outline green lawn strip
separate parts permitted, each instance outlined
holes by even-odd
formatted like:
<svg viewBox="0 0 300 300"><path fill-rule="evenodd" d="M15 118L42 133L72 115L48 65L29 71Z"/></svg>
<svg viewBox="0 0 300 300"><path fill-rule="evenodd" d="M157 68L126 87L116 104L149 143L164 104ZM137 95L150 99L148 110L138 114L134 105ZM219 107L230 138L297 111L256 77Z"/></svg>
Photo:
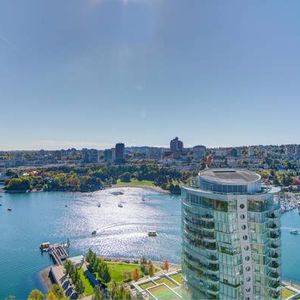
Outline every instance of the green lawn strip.
<svg viewBox="0 0 300 300"><path fill-rule="evenodd" d="M174 274L170 276L168 276L180 284L184 283L182 282L184 281L181 273L176 273L178 274Z"/></svg>
<svg viewBox="0 0 300 300"><path fill-rule="evenodd" d="M133 180L129 182L123 182L119 179L116 184L118 187L118 185L123 186L147 186L145 187L150 186L150 187L155 185L154 184L153 181L147 180L140 180L142 181L137 180Z"/></svg>
<svg viewBox="0 0 300 300"><path fill-rule="evenodd" d="M91 284L89 280L85 275L83 269L81 269L83 268L79 269L79 272L80 278L82 281L84 285L85 290L84 291L85 296L89 296L92 295L94 290L92 285Z"/></svg>
<svg viewBox="0 0 300 300"><path fill-rule="evenodd" d="M149 289L147 290L150 292L158 299L161 300L177 300L181 299L181 298L177 296L174 292L165 286L161 285L160 286L156 286Z"/></svg>
<svg viewBox="0 0 300 300"><path fill-rule="evenodd" d="M165 283L166 285L172 288L177 286L179 286L175 284L171 281L165 277L161 278L163 279L156 280L154 281L158 284Z"/></svg>
<svg viewBox="0 0 300 300"><path fill-rule="evenodd" d="M138 285L143 289L147 289L147 288L155 286L155 284L151 281Z"/></svg>
<svg viewBox="0 0 300 300"><path fill-rule="evenodd" d="M297 294L293 291L285 287L283 289L282 287L281 295L282 293L282 298L283 300L289 298L289 297L294 295Z"/></svg>
<svg viewBox="0 0 300 300"><path fill-rule="evenodd" d="M143 275L140 268L140 265L136 264L119 263L113 262L107 262L111 277L112 281L114 280L115 282L120 284L124 282L123 281L127 279L128 277L125 276L125 273L129 273L131 274L134 269L138 268L141 276Z"/></svg>

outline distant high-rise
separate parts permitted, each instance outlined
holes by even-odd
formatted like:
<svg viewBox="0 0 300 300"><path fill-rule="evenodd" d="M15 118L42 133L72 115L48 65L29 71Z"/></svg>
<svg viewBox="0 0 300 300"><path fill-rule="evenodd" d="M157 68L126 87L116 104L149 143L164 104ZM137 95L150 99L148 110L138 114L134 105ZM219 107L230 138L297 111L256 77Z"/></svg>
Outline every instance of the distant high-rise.
<svg viewBox="0 0 300 300"><path fill-rule="evenodd" d="M281 299L281 270L280 207L276 194L279 190L262 187L260 175L246 170L224 169L209 169L199 173L198 177L192 179L190 185L183 187L182 210L182 268L187 280L187 286L191 291L194 299L224 299L228 300L241 299L247 300L258 299Z"/></svg>
<svg viewBox="0 0 300 300"><path fill-rule="evenodd" d="M206 151L206 147L202 145L198 145L193 147L193 158L197 160L199 160L203 158L204 158Z"/></svg>
<svg viewBox="0 0 300 300"><path fill-rule="evenodd" d="M104 150L104 161L108 163L111 163L113 159L113 153L112 149L108 149Z"/></svg>
<svg viewBox="0 0 300 300"><path fill-rule="evenodd" d="M125 159L125 144L123 143L117 143L115 147L115 163L119 164L124 163Z"/></svg>
<svg viewBox="0 0 300 300"><path fill-rule="evenodd" d="M98 151L95 149L89 149L83 148L81 152L82 158L82 162L85 163L97 163L99 158Z"/></svg>
<svg viewBox="0 0 300 300"><path fill-rule="evenodd" d="M171 140L170 144L170 148L171 152L175 153L178 152L182 152L183 148L183 142L178 139L178 137L176 137L172 140Z"/></svg>

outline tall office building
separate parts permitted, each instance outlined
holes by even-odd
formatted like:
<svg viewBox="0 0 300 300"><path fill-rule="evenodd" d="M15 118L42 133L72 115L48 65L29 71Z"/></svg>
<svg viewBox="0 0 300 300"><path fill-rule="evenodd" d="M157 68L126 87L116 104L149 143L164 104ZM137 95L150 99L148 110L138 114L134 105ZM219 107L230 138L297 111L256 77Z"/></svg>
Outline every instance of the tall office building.
<svg viewBox="0 0 300 300"><path fill-rule="evenodd" d="M281 275L280 262L281 247L280 238L280 206L278 202L278 189L262 187L260 175L246 170L222 169L208 169L199 173L198 177L191 179L190 184L183 188L182 211L182 231L183 236L182 257L182 267L186 277L187 284L193 295L193 299L243 299L247 300L254 299L280 299L280 279Z"/></svg>
<svg viewBox="0 0 300 300"><path fill-rule="evenodd" d="M115 162L118 164L124 163L125 159L125 144L123 143L117 143L115 147Z"/></svg>
<svg viewBox="0 0 300 300"><path fill-rule="evenodd" d="M183 142L178 139L178 137L175 137L174 139L170 141L170 148L171 152L175 153L178 152L182 152L183 148Z"/></svg>

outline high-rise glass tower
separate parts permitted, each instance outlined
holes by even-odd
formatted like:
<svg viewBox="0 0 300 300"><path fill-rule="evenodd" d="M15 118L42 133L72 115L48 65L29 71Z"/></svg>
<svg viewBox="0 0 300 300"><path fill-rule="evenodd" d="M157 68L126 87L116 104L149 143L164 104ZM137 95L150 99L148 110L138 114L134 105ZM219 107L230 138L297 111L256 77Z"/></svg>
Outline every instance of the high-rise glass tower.
<svg viewBox="0 0 300 300"><path fill-rule="evenodd" d="M224 169L209 169L200 172L198 177L191 179L189 185L183 187L182 212L182 233L183 237L182 256L182 267L186 277L188 287L193 295L193 299L280 299L280 279L281 275L280 262L281 253L280 232L280 206L278 202L278 189L262 187L260 175L246 170Z"/></svg>

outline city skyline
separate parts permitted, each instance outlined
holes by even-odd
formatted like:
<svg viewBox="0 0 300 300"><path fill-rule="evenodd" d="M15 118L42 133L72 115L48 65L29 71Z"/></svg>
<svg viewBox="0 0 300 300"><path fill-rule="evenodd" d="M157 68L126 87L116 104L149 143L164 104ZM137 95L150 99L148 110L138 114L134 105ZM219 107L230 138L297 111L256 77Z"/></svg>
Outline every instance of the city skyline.
<svg viewBox="0 0 300 300"><path fill-rule="evenodd" d="M278 1L225 2L220 1L206 2L192 0L188 5L179 0L155 1L146 0L110 1L72 1L72 10L68 2L54 1L44 3L34 0L23 2L2 1L0 5L0 79L1 129L0 149L46 149L95 147L104 148L110 147L120 140L129 145L146 145L167 146L170 136L181 136L187 146L200 143L210 147L261 144L283 144L300 143L295 121L298 117L300 72L299 63L300 38L298 32L300 2L290 1L287 6Z"/></svg>

